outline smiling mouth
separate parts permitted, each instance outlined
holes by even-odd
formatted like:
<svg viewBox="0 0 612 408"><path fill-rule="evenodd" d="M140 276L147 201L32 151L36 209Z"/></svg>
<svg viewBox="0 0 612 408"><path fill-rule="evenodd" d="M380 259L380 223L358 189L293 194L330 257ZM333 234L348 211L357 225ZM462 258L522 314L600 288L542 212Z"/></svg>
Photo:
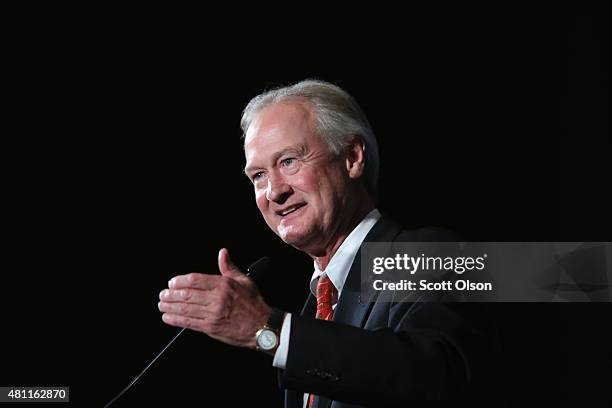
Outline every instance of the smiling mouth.
<svg viewBox="0 0 612 408"><path fill-rule="evenodd" d="M295 212L305 206L307 204L300 204L298 205L292 206L288 208L281 211L277 212L278 215L282 217L285 217Z"/></svg>

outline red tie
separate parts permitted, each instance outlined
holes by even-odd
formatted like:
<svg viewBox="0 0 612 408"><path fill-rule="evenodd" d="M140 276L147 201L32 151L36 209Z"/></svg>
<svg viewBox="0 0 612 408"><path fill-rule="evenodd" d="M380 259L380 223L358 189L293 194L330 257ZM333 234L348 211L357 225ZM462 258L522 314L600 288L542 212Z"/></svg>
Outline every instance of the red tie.
<svg viewBox="0 0 612 408"><path fill-rule="evenodd" d="M317 319L328 320L332 320L333 316L333 304L337 296L337 291L333 284L327 275L322 275L319 279L316 290L317 305L316 316Z"/></svg>
<svg viewBox="0 0 612 408"><path fill-rule="evenodd" d="M319 279L317 284L316 293L317 303L316 318L324 320L332 320L333 316L333 304L337 298L337 291L330 279L326 275L322 275ZM310 394L308 401L307 408L313 408L315 394Z"/></svg>

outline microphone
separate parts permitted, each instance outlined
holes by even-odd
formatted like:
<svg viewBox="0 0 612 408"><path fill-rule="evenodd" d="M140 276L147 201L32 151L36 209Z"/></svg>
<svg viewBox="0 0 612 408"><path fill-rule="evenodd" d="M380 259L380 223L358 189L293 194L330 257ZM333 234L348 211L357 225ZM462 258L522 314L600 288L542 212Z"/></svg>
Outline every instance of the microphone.
<svg viewBox="0 0 612 408"><path fill-rule="evenodd" d="M176 340L187 328L182 328L170 341L146 366L127 386L107 403L103 408L108 408L136 383L137 381L149 368ZM271 263L271 258L264 256L253 263L248 267L246 276L250 277L256 283L260 280L269 275Z"/></svg>
<svg viewBox="0 0 612 408"><path fill-rule="evenodd" d="M255 283L262 280L270 274L272 261L269 257L265 256L252 263L247 269L247 272L246 276L250 277Z"/></svg>

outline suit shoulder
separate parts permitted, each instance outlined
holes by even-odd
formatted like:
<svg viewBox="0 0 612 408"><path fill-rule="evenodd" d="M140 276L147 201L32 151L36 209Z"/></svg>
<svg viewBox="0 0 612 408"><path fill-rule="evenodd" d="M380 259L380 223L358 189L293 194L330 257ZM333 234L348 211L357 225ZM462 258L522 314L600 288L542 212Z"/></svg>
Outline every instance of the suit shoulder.
<svg viewBox="0 0 612 408"><path fill-rule="evenodd" d="M463 241L460 235L448 229L437 227L423 227L423 228L408 230L402 230L393 241L402 242L459 242Z"/></svg>
<svg viewBox="0 0 612 408"><path fill-rule="evenodd" d="M403 242L462 242L463 240L460 235L450 230L444 228L431 226L415 229L405 229L395 220L387 216L383 215L370 232L365 240L374 242L381 241L394 242L392 241Z"/></svg>

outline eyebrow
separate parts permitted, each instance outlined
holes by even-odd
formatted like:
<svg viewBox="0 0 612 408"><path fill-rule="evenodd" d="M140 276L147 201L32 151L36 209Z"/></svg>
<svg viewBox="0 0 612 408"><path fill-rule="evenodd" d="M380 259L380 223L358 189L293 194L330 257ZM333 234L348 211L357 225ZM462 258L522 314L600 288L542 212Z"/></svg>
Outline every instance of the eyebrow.
<svg viewBox="0 0 612 408"><path fill-rule="evenodd" d="M275 153L272 157L272 162L276 162L279 158L286 154L290 153L294 154L299 157L303 157L307 152L308 150L305 144L301 144L296 146L292 146ZM254 166L248 166L244 168L244 174L249 178L249 173L260 167Z"/></svg>

